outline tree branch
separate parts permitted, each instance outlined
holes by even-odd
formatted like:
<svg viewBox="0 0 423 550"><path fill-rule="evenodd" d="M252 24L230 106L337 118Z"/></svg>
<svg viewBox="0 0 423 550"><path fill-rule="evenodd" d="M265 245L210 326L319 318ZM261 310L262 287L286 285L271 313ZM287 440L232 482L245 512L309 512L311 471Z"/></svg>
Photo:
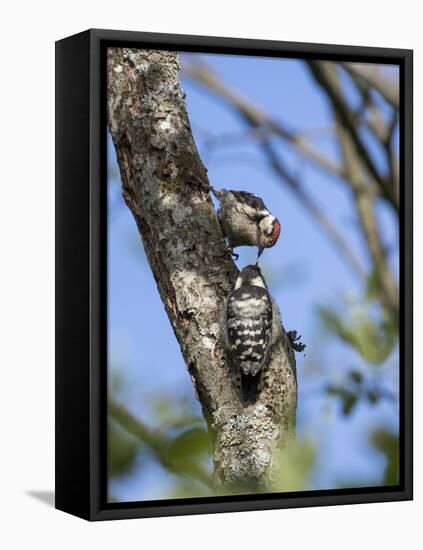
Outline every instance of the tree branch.
<svg viewBox="0 0 423 550"><path fill-rule="evenodd" d="M385 121L380 110L373 100L371 92L372 88L371 84L360 76L355 70L351 70L350 64L346 63L340 63L340 66L347 72L359 91L362 97L362 108L360 108L360 118L357 122L358 126L362 122L371 130L383 149L384 150L390 173L387 179L393 187L393 192L394 196L399 197L399 180L398 159L393 146L393 141L398 122L399 108L394 108L390 121ZM385 84L385 79L381 81ZM390 85L387 81L385 85Z"/></svg>
<svg viewBox="0 0 423 550"><path fill-rule="evenodd" d="M304 138L295 132L291 131L271 117L258 107L237 93L231 90L215 76L208 66L204 64L196 63L197 64L184 65L183 70L185 75L206 87L224 100L235 109L238 114L253 128L259 128L262 132L266 132L276 135L295 148L296 151L310 161L318 168L322 170L327 174L338 177L344 177L342 168L330 159L317 151L308 144Z"/></svg>
<svg viewBox="0 0 423 550"><path fill-rule="evenodd" d="M399 297L397 284L388 262L379 229L375 211L375 198L372 188L366 181L366 163L356 148L354 139L335 106L333 106L336 127L345 169L348 176L347 181L352 191L363 237L373 265L373 271L379 281L379 292L380 300L395 322L399 315ZM340 85L337 74L333 71L331 79L331 88L339 95Z"/></svg>
<svg viewBox="0 0 423 550"><path fill-rule="evenodd" d="M340 233L310 196L304 190L297 179L289 173L276 153L270 142L268 135L273 133L286 141L301 155L308 159L321 169L332 176L344 178L345 174L342 168L308 146L302 138L289 131L255 106L225 86L212 72L206 65L202 64L184 66L184 73L221 97L228 102L253 130L258 130L256 136L260 139L262 151L268 160L273 171L289 187L301 204L319 225L336 248L345 259L354 272L361 277L364 275L364 268L359 260L352 251Z"/></svg>
<svg viewBox="0 0 423 550"><path fill-rule="evenodd" d="M388 262L378 226L375 211L375 199L368 185L364 183L363 170L360 164L360 159L356 157L355 151L349 135L342 124L338 124L338 133L345 164L349 173L349 180L353 194L360 223L360 227L371 259L373 264L373 270L380 282L379 294L381 301L395 322L398 318L399 314L399 299L398 288Z"/></svg>
<svg viewBox="0 0 423 550"><path fill-rule="evenodd" d="M310 60L307 63L315 79L327 96L336 115L345 128L349 135L357 155L361 158L363 164L372 180L379 188L381 193L397 212L399 211L399 197L396 192L395 182L390 178L384 178L379 172L367 148L361 138L352 113L340 89L338 81L337 69L335 64L331 62L314 61Z"/></svg>
<svg viewBox="0 0 423 550"><path fill-rule="evenodd" d="M329 219L299 183L297 179L290 174L273 147L269 142L265 141L262 145L262 150L267 157L272 168L276 175L286 182L289 188L293 191L304 207L315 221L319 224L330 238L334 246L345 259L356 274L362 277L365 273L364 267L351 250L348 245L339 232Z"/></svg>
<svg viewBox="0 0 423 550"><path fill-rule="evenodd" d="M369 64L363 64L343 62L340 65L354 78L362 79L362 82L375 89L394 109L399 110L399 90L397 86L392 86L388 79L383 77L376 69L377 68Z"/></svg>
<svg viewBox="0 0 423 550"><path fill-rule="evenodd" d="M216 214L209 196L194 180L207 181L206 171L199 157L192 135L178 78L179 68L177 54L173 52L119 48L108 50L108 124L116 149L121 175L124 198L136 221L159 292L180 347L211 433L214 446L214 479L216 489L221 492L236 491L245 486L259 490L266 490L270 484L277 449L282 447L295 428L297 392L294 355L285 332L272 351L266 371L266 380L256 404L245 407L235 385L235 375L227 365L219 328L225 298L234 285L237 270L225 245Z"/></svg>
<svg viewBox="0 0 423 550"><path fill-rule="evenodd" d="M124 429L150 448L154 453L161 464L175 474L191 476L202 483L211 490L213 486L213 479L209 472L197 461L182 461L175 462L170 459L167 452L170 443L164 436L157 432L153 431L132 415L123 405L118 403L113 400L109 400L108 405L108 411L111 417Z"/></svg>

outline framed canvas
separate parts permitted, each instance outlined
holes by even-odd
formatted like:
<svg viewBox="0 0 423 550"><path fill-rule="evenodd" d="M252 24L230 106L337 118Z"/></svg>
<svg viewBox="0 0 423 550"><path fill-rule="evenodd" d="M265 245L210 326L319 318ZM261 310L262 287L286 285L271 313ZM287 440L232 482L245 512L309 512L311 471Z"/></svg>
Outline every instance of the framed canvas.
<svg viewBox="0 0 423 550"><path fill-rule="evenodd" d="M56 42L56 508L87 519L96 520L402 500L412 499L412 52L407 50L97 30L90 30Z"/></svg>

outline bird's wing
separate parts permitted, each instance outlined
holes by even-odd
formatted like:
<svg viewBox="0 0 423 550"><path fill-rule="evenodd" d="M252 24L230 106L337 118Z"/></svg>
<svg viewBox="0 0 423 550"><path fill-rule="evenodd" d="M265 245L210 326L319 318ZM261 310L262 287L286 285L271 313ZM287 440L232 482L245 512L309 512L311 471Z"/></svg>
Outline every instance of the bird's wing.
<svg viewBox="0 0 423 550"><path fill-rule="evenodd" d="M243 191L235 191L231 190L231 192L238 201L245 204L249 206L256 211L267 210L267 209L262 199L251 193Z"/></svg>
<svg viewBox="0 0 423 550"><path fill-rule="evenodd" d="M264 289L252 286L247 288L243 287L233 292L228 301L227 312L228 336L228 342L232 356L239 367L249 370L254 375L259 371L266 359L270 342L272 325L273 309L269 307L270 299L268 292Z"/></svg>

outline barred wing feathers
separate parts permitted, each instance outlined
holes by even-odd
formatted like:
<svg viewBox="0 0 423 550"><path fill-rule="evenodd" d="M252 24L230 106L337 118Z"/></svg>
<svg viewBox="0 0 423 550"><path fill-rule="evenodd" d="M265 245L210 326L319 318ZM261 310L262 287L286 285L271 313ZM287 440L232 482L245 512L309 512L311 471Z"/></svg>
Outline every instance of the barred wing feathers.
<svg viewBox="0 0 423 550"><path fill-rule="evenodd" d="M228 298L227 309L227 319L228 343L233 361L242 371L246 375L254 376L259 372L266 360L270 345L273 311L270 295L265 288L249 285L245 285L233 291Z"/></svg>

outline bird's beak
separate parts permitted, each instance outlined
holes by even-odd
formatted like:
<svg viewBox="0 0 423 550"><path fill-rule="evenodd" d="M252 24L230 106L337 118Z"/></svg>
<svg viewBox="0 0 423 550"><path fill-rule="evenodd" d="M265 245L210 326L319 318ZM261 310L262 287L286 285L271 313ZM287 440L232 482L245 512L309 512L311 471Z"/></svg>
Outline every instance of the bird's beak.
<svg viewBox="0 0 423 550"><path fill-rule="evenodd" d="M264 247L263 246L259 246L259 249L257 259L256 266L258 262L258 261L264 250Z"/></svg>

